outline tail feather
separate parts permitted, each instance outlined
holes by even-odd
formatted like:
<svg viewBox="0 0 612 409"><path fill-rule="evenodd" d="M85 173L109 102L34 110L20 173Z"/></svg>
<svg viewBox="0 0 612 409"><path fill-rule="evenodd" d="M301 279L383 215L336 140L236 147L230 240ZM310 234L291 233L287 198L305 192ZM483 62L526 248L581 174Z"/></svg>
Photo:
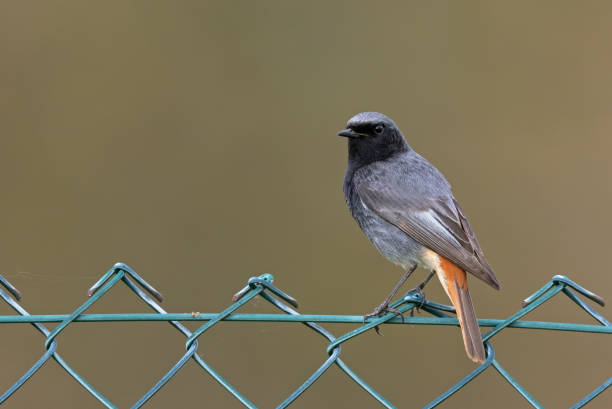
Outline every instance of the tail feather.
<svg viewBox="0 0 612 409"><path fill-rule="evenodd" d="M462 288L455 282L456 291L458 295L458 300L453 300L456 308L458 317L467 354L473 361L481 363L485 361L486 357L481 334L470 295L467 288Z"/></svg>
<svg viewBox="0 0 612 409"><path fill-rule="evenodd" d="M476 362L481 363L485 361L486 357L481 334L470 295L467 286L467 279L466 274L463 270L444 258L440 256L440 266L438 276L446 292L456 309L457 315L461 329L466 352L469 358Z"/></svg>

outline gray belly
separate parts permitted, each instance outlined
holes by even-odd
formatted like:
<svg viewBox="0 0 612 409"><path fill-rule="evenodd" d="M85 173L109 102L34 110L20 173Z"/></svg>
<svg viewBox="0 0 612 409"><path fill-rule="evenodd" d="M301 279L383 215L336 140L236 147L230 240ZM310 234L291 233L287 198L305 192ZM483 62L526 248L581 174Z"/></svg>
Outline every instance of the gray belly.
<svg viewBox="0 0 612 409"><path fill-rule="evenodd" d="M415 264L420 264L420 255L424 247L394 225L388 222L369 209L363 203L355 194L354 196L350 208L352 214L365 234L372 243L379 251L383 255L392 262L406 269Z"/></svg>

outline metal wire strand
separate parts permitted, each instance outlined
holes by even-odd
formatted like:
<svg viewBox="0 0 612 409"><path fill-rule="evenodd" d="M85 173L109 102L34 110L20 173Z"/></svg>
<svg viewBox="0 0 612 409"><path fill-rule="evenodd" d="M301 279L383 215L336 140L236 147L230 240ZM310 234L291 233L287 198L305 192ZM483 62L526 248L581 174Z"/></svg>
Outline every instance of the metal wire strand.
<svg viewBox="0 0 612 409"><path fill-rule="evenodd" d="M273 285L274 278L271 273L249 278L247 285L235 294L231 305L219 313L185 314L167 313L157 302L162 302L162 295L126 264L116 263L88 291L89 298L69 314L43 315L31 315L20 305L21 293L0 274L0 296L18 315L0 315L0 323L29 323L45 336L43 355L12 385L0 397L0 405L10 397L44 365L52 358L74 379L96 399L109 409L117 407L91 385L57 353L57 337L69 326L76 322L141 321L166 321L185 336L185 352L177 361L131 408L141 408L191 359L246 408L256 409L255 405L234 387L204 360L198 350L198 338L221 321L300 322L329 341L323 362L313 373L278 405L276 409L283 409L289 406L311 387L332 365L336 366L383 407L396 408L389 401L348 367L340 357L342 344L377 326L387 324L436 325L459 325L453 307L426 300L416 291L412 291L389 306L403 313L418 307L432 317L407 317L400 319L393 313L370 318L363 322L363 317L351 315L303 315L294 310L299 305L295 299ZM507 328L527 328L537 330L567 331L612 334L612 324L586 302L583 297L604 306L604 299L582 287L565 276L556 275L541 288L524 300L522 308L506 319L478 319L480 327L492 327L483 337L488 359L450 388L432 400L425 408L435 408L492 366L533 408L544 408L496 359L491 339ZM140 299L153 309L155 313L129 314L85 314L86 310L119 282L123 283ZM560 292L595 320L597 325L556 322L525 321L521 318L543 305ZM261 297L279 310L281 314L243 314L234 312L257 297ZM611 376L569 409L582 408L612 385ZM320 323L357 323L357 328L337 337L320 325ZM180 321L205 321L194 333L188 330ZM51 332L42 322L59 322Z"/></svg>

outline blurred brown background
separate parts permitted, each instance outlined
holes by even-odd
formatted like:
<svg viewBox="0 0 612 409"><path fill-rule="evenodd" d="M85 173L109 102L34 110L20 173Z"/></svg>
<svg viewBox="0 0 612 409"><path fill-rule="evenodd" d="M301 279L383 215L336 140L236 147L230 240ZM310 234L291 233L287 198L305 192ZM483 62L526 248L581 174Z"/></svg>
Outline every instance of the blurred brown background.
<svg viewBox="0 0 612 409"><path fill-rule="evenodd" d="M0 172L1 200L0 271L24 293L23 306L32 314L69 313L86 300L86 289L116 261L125 261L165 295L164 308L172 312L217 312L229 305L232 294L252 275L273 271L278 286L300 300L302 313L364 314L380 302L402 273L376 252L347 213L341 188L346 162L346 141L336 135L351 115L367 109L391 115L415 149L436 165L450 180L503 286L500 293L475 280L470 281L477 312L481 318L505 318L517 310L522 300L556 274L564 274L612 301L612 276L609 271L611 187L612 5L608 2L409 2L385 4L268 2L5 2L0 7ZM222 323L201 338L199 351L216 369L260 408L275 407L326 359L325 340L298 324ZM466 357L457 328L386 326L383 338L369 332L343 345L342 357L357 373L398 407L421 407L475 367ZM128 408L184 353L184 337L164 323L71 324L58 338L61 355L114 403ZM610 340L606 336L510 329L493 339L499 361L547 408L569 407L611 375ZM8 408L56 407L94 408L101 407L52 360L4 405ZM191 361L149 404L150 408L242 407ZM44 339L30 325L0 325L2 356L0 390L5 390L42 354ZM375 408L378 404L335 368L330 369L292 408ZM440 407L450 408L529 407L492 368ZM89 312L144 312L148 309L120 285L93 307ZM562 296L528 318L572 322L593 322ZM426 291L431 300L448 302L435 282ZM608 391L589 407L612 407L612 394ZM273 312L264 301L256 301L243 312ZM326 325L337 336L353 326ZM0 314L13 314L6 305L0 305ZM421 270L405 289L424 277Z"/></svg>

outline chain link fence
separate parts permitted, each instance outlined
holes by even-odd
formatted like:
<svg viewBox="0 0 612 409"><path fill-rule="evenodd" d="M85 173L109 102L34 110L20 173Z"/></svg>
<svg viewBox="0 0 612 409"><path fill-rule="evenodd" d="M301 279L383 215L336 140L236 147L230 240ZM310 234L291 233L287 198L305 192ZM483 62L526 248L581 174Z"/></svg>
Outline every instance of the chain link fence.
<svg viewBox="0 0 612 409"><path fill-rule="evenodd" d="M12 396L48 361L52 358L77 382L96 399L108 408L117 407L65 361L57 351L58 335L74 322L139 321L166 321L186 337L185 353L164 376L159 379L131 408L140 408L192 359L207 373L236 399L247 408L257 408L254 404L210 366L198 353L198 338L221 320L236 321L300 322L330 341L326 351L328 357L310 377L276 407L287 408L333 365L339 367L351 381L355 382L383 407L394 408L393 404L357 375L340 357L342 344L380 324L458 325L457 319L452 316L455 308L426 300L417 292L410 292L390 306L404 313L417 308L429 313L430 317L406 317L402 319L392 314L369 319L364 324L362 316L342 315L301 315L291 307L298 307L295 299L273 285L273 275L265 274L249 279L248 284L234 296L232 305L220 313L202 314L184 314L168 313L157 303L162 301L162 295L125 264L117 263L96 282L88 293L89 299L69 314L55 315L30 315L19 303L21 295L13 285L0 275L0 296L18 315L0 316L0 323L29 323L45 336L45 352L16 382L0 395L0 405ZM522 309L506 319L479 319L480 327L492 327L483 337L487 354L486 361L428 404L425 408L434 408L492 366L533 408L544 408L496 359L491 339L506 328L523 328L590 333L612 334L612 324L585 302L584 297L604 306L603 299L563 276L558 275L524 301ZM548 301L558 293L562 293L597 321L597 325L519 320ZM136 314L85 314L85 311L120 281L156 312ZM242 314L234 312L256 297L261 297L280 310L281 314ZM322 323L351 323L360 324L357 328L337 338L319 324ZM570 408L582 408L612 385L611 376ZM180 321L207 321L192 333ZM52 331L43 326L44 322L60 322Z"/></svg>

